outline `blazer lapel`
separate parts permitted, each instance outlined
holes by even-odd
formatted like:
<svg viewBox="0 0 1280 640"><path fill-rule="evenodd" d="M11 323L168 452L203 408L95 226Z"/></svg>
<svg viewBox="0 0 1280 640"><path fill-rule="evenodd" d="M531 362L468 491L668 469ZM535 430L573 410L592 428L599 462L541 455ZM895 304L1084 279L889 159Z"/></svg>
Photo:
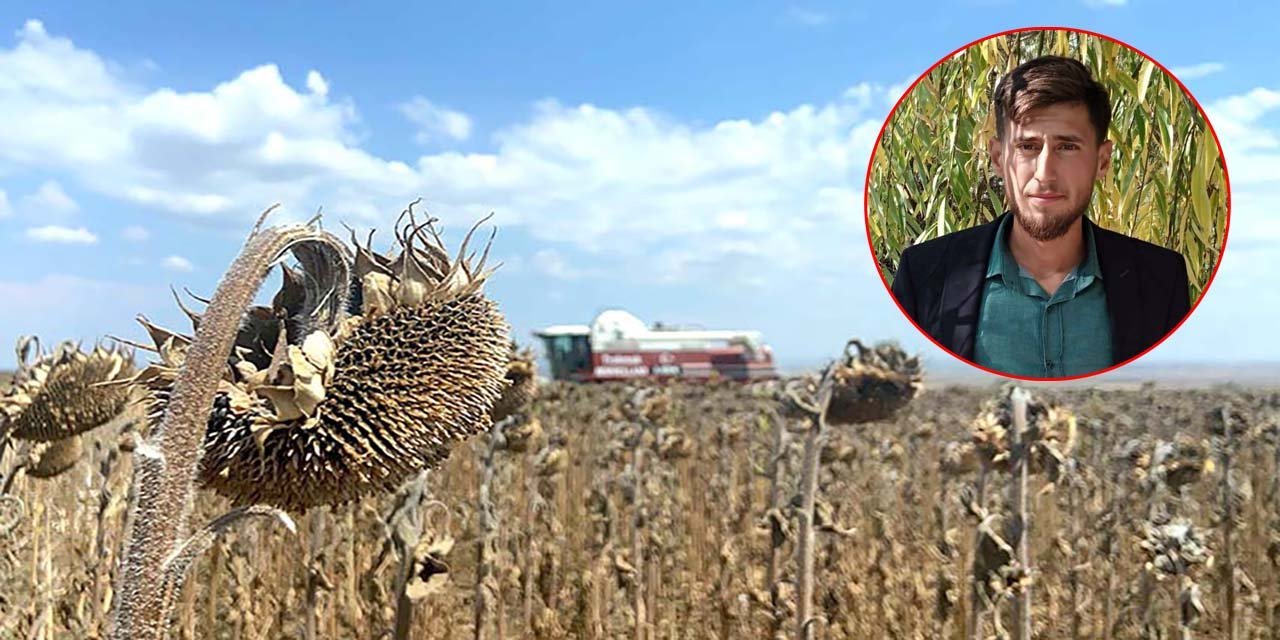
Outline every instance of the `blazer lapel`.
<svg viewBox="0 0 1280 640"><path fill-rule="evenodd" d="M1141 342L1142 328L1141 290L1137 265L1129 251L1116 240L1123 237L1089 222L1092 226L1111 324L1113 361L1117 364L1137 354L1141 350L1134 347Z"/></svg>
<svg viewBox="0 0 1280 640"><path fill-rule="evenodd" d="M974 356L974 343L981 307L981 297L989 260L996 232L1000 223L1008 214L1007 212L995 220L975 228L973 233L959 235L947 248L948 255L942 261L951 266L946 275L940 301L936 335L955 353L971 361Z"/></svg>

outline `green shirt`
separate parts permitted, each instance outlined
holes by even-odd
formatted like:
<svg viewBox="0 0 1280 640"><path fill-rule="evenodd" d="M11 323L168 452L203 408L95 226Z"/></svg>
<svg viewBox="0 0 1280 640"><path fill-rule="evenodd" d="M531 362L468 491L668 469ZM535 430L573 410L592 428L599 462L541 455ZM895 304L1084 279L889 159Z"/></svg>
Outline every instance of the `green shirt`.
<svg viewBox="0 0 1280 640"><path fill-rule="evenodd" d="M1091 225L1086 219L1083 226L1086 249L1085 258L1065 279L1051 297L1013 258L1007 240L1013 216L1009 214L998 228L985 280L974 354L977 363L991 369L1020 376L1055 378L1082 375L1103 369L1112 365L1110 320Z"/></svg>

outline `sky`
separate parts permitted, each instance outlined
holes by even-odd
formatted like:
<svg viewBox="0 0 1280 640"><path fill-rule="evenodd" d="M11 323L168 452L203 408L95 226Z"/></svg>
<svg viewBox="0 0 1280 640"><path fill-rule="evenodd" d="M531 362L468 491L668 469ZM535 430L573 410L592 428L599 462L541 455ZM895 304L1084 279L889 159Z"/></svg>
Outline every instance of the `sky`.
<svg viewBox="0 0 1280 640"><path fill-rule="evenodd" d="M523 342L536 327L589 321L603 308L626 308L647 321L763 332L783 367L809 366L836 355L849 337L897 340L939 367L955 363L905 321L874 271L863 224L863 178L877 132L903 90L938 59L972 40L1016 26L1057 25L1094 30L1130 43L1173 70L1199 100L1222 139L1234 197L1229 242L1222 267L1199 307L1179 331L1145 358L1150 362L1280 362L1268 320L1280 313L1280 184L1280 81L1270 29L1280 11L1269 2L1248 10L1204 11L1202 3L1107 0L1024 3L974 0L950 3L712 2L524 3L166 3L0 2L0 299L0 347L30 333L50 342L112 335L141 340L135 315L185 328L169 287L210 294L260 212L280 202L276 221L301 221L322 209L326 228L377 229L384 249L397 214L416 197L441 223L451 248L474 222L491 212L498 229L493 251L502 266L486 286ZM14 355L0 348L0 368L13 367Z"/></svg>

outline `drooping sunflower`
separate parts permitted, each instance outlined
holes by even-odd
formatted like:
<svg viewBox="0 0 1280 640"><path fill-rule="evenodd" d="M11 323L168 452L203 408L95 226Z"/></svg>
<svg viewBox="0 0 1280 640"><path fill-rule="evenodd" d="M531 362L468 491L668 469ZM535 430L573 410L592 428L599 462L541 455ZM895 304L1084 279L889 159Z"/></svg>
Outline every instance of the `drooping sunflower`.
<svg viewBox="0 0 1280 640"><path fill-rule="evenodd" d="M922 372L918 358L909 355L893 343L884 343L868 348L855 339L848 342L842 359L833 365L831 398L826 417L828 423L834 425L851 425L887 419L911 401L922 387Z"/></svg>
<svg viewBox="0 0 1280 640"><path fill-rule="evenodd" d="M133 353L120 345L106 346L99 345L86 352L75 342L63 342L50 352L43 353L35 337L22 337L16 344L18 367L8 389L0 397L0 436L7 432L14 438L39 442L53 442L83 433L110 421L125 409L130 399L130 389L125 385L111 384L134 376Z"/></svg>
<svg viewBox="0 0 1280 640"><path fill-rule="evenodd" d="M30 477L43 479L55 477L71 469L84 455L84 448L81 436L77 435L49 442L38 442L34 444L29 452L27 461L25 465L25 472Z"/></svg>
<svg viewBox="0 0 1280 640"><path fill-rule="evenodd" d="M270 306L255 306L246 310L208 419L199 474L201 483L239 504L262 503L299 511L319 505L343 503L374 491L393 489L417 470L437 465L457 442L489 428L492 408L504 389L509 349L508 327L496 304L481 291L492 270L485 270L488 246L478 260L466 252L474 227L454 259L449 256L432 219L419 224L410 208L396 225L394 254L374 252L371 234L363 247L352 235L351 257L300 245L291 250L299 267L282 266L282 283ZM157 425L192 338L156 326L143 319L160 359L136 376L150 391L150 418ZM201 316L188 312L197 327Z"/></svg>
<svg viewBox="0 0 1280 640"><path fill-rule="evenodd" d="M1029 398L1026 411L1027 429L1023 436L1029 447L1030 470L1034 473L1045 472L1051 481L1057 481L1077 443L1077 421L1073 412L1064 407L1048 404L1035 398ZM1011 470L1010 430L1014 430L1012 396L1013 386L1001 390L998 396L987 402L969 425L969 442L979 457L987 464L1000 471Z"/></svg>
<svg viewBox="0 0 1280 640"><path fill-rule="evenodd" d="M532 402L538 391L538 383L536 377L536 366L531 349L520 349L512 342L505 377L506 381L501 397L494 405L492 416L495 421L499 421L522 410Z"/></svg>

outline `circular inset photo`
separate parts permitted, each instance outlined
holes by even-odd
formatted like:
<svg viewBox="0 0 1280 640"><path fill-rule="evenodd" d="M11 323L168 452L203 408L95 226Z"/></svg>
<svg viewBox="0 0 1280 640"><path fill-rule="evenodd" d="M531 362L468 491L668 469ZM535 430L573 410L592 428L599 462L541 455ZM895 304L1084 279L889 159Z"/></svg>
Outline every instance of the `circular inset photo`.
<svg viewBox="0 0 1280 640"><path fill-rule="evenodd" d="M889 114L869 162L864 203L869 244L883 280L904 314L934 343L957 357L991 373L1029 380L1073 379L1105 372L1142 356L1178 328L1210 285L1226 244L1230 207L1229 180L1217 137L1198 102L1164 66L1129 45L1098 33L1064 28L1030 28L994 34L952 52L917 79Z"/></svg>

